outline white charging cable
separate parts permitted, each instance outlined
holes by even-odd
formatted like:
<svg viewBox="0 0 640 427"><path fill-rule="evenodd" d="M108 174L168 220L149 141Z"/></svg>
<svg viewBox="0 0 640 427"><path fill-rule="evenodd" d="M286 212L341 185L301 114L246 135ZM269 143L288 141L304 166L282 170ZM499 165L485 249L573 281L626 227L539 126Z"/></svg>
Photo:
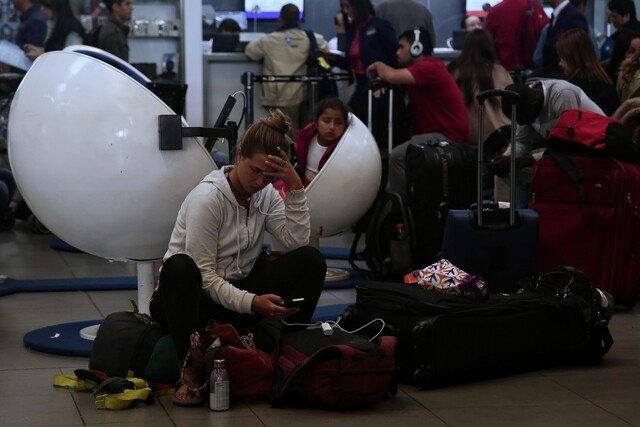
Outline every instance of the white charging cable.
<svg viewBox="0 0 640 427"><path fill-rule="evenodd" d="M309 328L317 326L321 327L325 335L332 335L332 328L336 327L346 333L354 334L369 326L374 323L378 321L382 323L382 327L380 329L369 341L372 341L376 338L383 332L386 325L383 319L379 318L374 319L359 328L352 331L347 330L343 328L339 325L340 320L342 320L342 317L339 317L337 321L320 321L313 324L295 323L287 323L284 319L280 319L282 323L288 326L305 326Z"/></svg>

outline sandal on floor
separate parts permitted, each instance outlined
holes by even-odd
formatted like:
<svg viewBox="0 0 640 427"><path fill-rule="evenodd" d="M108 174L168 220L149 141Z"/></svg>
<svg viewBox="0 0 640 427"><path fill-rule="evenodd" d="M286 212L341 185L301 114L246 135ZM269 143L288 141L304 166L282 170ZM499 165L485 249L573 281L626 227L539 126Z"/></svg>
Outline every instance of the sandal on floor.
<svg viewBox="0 0 640 427"><path fill-rule="evenodd" d="M202 392L208 385L208 381L205 381L203 386L198 387L198 382L197 368L188 365L191 360L190 353L187 353L184 360L181 371L180 379L177 381L172 402L175 406L190 407L201 406L203 402ZM177 393L184 388L186 388L186 398L181 398L177 397ZM184 376L187 370L190 375Z"/></svg>
<svg viewBox="0 0 640 427"><path fill-rule="evenodd" d="M203 387L195 388L191 388L185 380L180 380L176 383L174 395L172 399L172 403L177 406L186 407L195 407L203 405L202 391ZM180 398L176 395L181 388L186 387L187 391L187 399Z"/></svg>

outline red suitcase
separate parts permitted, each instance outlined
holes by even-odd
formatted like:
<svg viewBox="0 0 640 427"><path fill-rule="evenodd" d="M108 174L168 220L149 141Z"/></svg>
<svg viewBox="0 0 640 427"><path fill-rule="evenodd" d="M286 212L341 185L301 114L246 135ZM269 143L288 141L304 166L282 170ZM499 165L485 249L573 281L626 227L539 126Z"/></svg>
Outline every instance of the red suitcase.
<svg viewBox="0 0 640 427"><path fill-rule="evenodd" d="M569 156L583 178L584 202L582 206L576 186L552 157L546 156L536 163L532 171L530 208L539 213L539 252L541 272L554 271L558 265L570 265L579 268L592 278L597 287L611 293L617 303L633 307L637 301L640 270L640 168L614 159L575 155Z"/></svg>

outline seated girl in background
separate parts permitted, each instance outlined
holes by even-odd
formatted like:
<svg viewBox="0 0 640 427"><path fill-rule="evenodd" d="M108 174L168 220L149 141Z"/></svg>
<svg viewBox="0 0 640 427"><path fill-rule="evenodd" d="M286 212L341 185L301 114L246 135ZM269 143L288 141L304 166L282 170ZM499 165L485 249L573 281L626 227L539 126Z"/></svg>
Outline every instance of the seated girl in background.
<svg viewBox="0 0 640 427"><path fill-rule="evenodd" d="M301 178L304 186L308 185L319 172L331 155L343 135L348 123L349 110L345 104L337 98L325 98L317 104L313 117L313 121L296 133L294 145L297 157L297 163L296 170Z"/></svg>

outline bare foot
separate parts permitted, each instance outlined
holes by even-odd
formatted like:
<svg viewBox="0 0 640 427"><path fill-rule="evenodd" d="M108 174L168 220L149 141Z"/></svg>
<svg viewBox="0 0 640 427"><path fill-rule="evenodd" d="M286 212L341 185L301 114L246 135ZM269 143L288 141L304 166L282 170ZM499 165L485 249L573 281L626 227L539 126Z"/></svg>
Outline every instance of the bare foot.
<svg viewBox="0 0 640 427"><path fill-rule="evenodd" d="M198 406L202 404L202 393L199 389L199 386L197 378L197 372L195 367L185 367L183 370L183 379L175 386L177 387L173 398L173 404L179 406Z"/></svg>

